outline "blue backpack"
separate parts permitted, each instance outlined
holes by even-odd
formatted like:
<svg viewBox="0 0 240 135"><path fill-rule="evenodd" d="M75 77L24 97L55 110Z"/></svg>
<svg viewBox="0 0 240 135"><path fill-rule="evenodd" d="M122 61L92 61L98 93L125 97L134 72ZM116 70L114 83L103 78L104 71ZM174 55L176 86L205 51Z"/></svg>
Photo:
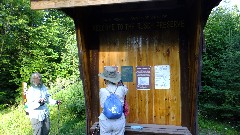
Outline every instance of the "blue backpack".
<svg viewBox="0 0 240 135"><path fill-rule="evenodd" d="M115 93L116 91L113 93L112 94L109 90L110 94L110 96L108 96L104 103L103 114L109 119L117 119L121 117L123 112L123 106L120 100Z"/></svg>

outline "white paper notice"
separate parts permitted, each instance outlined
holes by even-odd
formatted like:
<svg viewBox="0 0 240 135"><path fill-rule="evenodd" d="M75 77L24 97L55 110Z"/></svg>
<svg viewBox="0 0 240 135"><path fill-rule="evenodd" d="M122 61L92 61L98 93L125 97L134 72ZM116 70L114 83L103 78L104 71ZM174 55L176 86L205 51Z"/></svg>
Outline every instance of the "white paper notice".
<svg viewBox="0 0 240 135"><path fill-rule="evenodd" d="M170 66L168 65L156 65L155 68L155 89L170 89Z"/></svg>

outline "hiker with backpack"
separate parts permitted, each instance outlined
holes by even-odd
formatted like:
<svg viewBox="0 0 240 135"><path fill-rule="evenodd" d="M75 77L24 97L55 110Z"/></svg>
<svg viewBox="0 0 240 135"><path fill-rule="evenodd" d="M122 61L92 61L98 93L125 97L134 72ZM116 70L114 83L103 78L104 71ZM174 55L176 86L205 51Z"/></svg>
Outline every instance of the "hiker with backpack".
<svg viewBox="0 0 240 135"><path fill-rule="evenodd" d="M128 91L127 87L123 85L124 84L119 85L120 79L121 81L121 75L114 68L110 66L106 66L104 69L103 73L97 74L100 76L99 77L103 78L106 86L105 88L101 88L99 92L100 104L100 105L103 110L99 117L100 135L124 135L125 129L126 119L123 111L124 99Z"/></svg>
<svg viewBox="0 0 240 135"><path fill-rule="evenodd" d="M28 112L30 120L32 125L33 131L33 135L48 135L50 131L50 114L48 108L46 104L50 104L53 105L55 104L60 105L61 103L61 101L52 99L49 93L47 88L42 82L42 75L36 72L31 75L30 81L31 85L29 89L28 88L27 99L26 108L26 112Z"/></svg>

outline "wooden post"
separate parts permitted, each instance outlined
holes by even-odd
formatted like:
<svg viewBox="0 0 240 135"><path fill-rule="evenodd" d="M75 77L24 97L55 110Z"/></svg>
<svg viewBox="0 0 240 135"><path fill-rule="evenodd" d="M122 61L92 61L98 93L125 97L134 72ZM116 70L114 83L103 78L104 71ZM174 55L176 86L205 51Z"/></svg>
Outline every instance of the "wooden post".
<svg viewBox="0 0 240 135"><path fill-rule="evenodd" d="M25 104L27 101L26 95L27 93L27 83L26 82L22 82L22 90L23 88L22 93L22 99L23 97L22 101L24 102L22 102L24 106L24 109L26 107ZM29 115L28 112L27 113L25 109L26 115Z"/></svg>
<svg viewBox="0 0 240 135"><path fill-rule="evenodd" d="M23 100L23 104L24 106L27 101L26 97L27 89L27 83L26 82L22 82L22 90L23 88L22 94Z"/></svg>

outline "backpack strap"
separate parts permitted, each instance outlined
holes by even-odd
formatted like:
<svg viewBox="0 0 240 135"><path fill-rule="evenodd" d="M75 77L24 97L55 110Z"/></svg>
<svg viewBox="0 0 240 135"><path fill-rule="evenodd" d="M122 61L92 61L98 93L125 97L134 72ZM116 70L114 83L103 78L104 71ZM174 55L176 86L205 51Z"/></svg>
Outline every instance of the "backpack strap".
<svg viewBox="0 0 240 135"><path fill-rule="evenodd" d="M114 95L116 91L118 87L118 85L114 92Z"/></svg>
<svg viewBox="0 0 240 135"><path fill-rule="evenodd" d="M111 92L106 88L107 91L111 94L113 93ZM116 90L117 90L118 86L117 87L115 90L113 94L115 94Z"/></svg>

